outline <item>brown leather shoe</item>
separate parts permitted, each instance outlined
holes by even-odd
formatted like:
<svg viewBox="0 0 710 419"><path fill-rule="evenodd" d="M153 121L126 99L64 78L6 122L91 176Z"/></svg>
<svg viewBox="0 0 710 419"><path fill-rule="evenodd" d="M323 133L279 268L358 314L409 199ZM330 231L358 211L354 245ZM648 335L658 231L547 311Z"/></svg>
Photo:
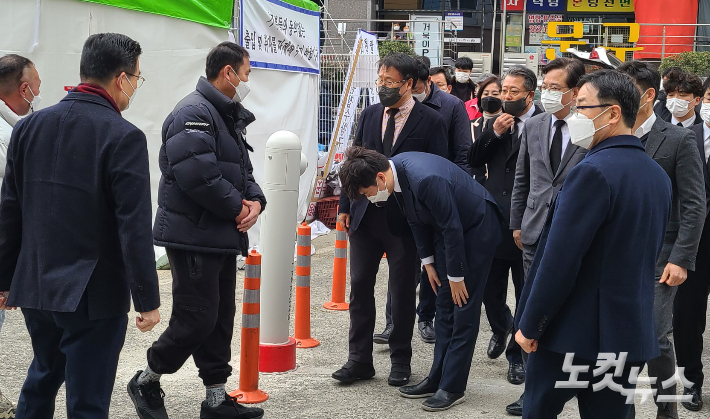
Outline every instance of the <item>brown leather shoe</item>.
<svg viewBox="0 0 710 419"><path fill-rule="evenodd" d="M665 408L659 407L657 413L657 419L678 419L677 403L673 402L674 403L667 403Z"/></svg>

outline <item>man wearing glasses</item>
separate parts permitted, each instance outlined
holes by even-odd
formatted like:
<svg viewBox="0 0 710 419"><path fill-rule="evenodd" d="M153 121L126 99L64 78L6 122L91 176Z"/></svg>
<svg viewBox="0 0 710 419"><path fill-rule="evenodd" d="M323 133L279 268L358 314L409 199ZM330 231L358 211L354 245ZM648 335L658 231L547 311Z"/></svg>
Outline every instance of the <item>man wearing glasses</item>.
<svg viewBox="0 0 710 419"><path fill-rule="evenodd" d="M516 244L523 252L523 264L526 272L531 264L548 211L570 170L584 158L587 150L569 143L570 135L566 121L571 115L570 106L576 99L579 90L576 86L579 80L585 73L585 68L581 61L568 58L557 58L543 67L542 102L546 112L533 117L526 123L523 130L516 168L515 183L511 200L510 226ZM510 364L523 364L523 354L518 345L513 341L507 346L506 355ZM517 401L505 409L512 414L522 414L523 395ZM495 291L491 295L501 295L499 306L505 307L505 292ZM491 315L491 310L487 307L487 312ZM489 287L493 288L494 283L490 283Z"/></svg>
<svg viewBox="0 0 710 419"><path fill-rule="evenodd" d="M630 409L636 384L633 373L660 353L654 327L654 272L657 258L664 244L665 232L671 213L673 191L670 180L662 168L647 155L640 140L632 135L641 96L629 77L614 70L601 70L584 76L580 81L576 112L567 120L572 144L589 149L584 159L570 171L545 224L538 248L528 273L516 318L516 340L529 355L523 413L525 419L555 419L568 401L577 398L580 414L584 418L625 419ZM599 366L612 357L619 362L604 369Z"/></svg>
<svg viewBox="0 0 710 419"><path fill-rule="evenodd" d="M518 66L510 68L502 83L501 98L504 113L497 117L473 144L468 155L468 163L472 168L487 165L488 175L485 185L500 207L505 218L506 226L510 223L511 201L520 146L526 124L533 116L544 112L533 103L534 92L537 86L537 77L531 70ZM489 319L498 319L490 323L493 333L488 350L488 357L495 358L501 355L507 344L509 348L509 366L506 379L513 384L522 384L525 380L525 371L519 355L520 351L512 338L513 316L506 302L509 272L511 273L516 296L520 295L524 277L522 253L514 241L511 232L506 230L499 245L488 277L484 302Z"/></svg>
<svg viewBox="0 0 710 419"><path fill-rule="evenodd" d="M383 252L387 254L391 300L392 329L388 340L392 365L388 383L393 386L407 385L411 376L412 337L415 318L416 274L420 265L413 236L407 221L394 198L385 206L390 196L384 184L380 184L376 195L351 201L345 193L340 194L339 222L350 236L350 267L351 279L349 349L348 362L331 375L334 379L347 384L374 377L373 357L373 335L376 317L374 287ZM417 65L414 59L406 54L394 53L381 59L377 84L380 103L370 106L363 111L358 122L354 145L377 151L388 158L404 152L413 151L432 153L448 158L448 136L443 118L439 113L412 98L412 90L417 82Z"/></svg>
<svg viewBox="0 0 710 419"><path fill-rule="evenodd" d="M0 308L21 307L32 342L34 357L21 392L16 414L16 418L48 418L54 416L55 398L62 384L66 382L68 417L107 418L120 353L124 343L131 300L139 315L135 325L143 332L149 331L160 321L158 284L150 228L151 212L148 152L145 134L120 116L133 100L141 83L139 64L140 44L124 35L106 33L89 36L83 47L80 65L81 84L56 105L36 112L16 124L9 148L0 219Z"/></svg>

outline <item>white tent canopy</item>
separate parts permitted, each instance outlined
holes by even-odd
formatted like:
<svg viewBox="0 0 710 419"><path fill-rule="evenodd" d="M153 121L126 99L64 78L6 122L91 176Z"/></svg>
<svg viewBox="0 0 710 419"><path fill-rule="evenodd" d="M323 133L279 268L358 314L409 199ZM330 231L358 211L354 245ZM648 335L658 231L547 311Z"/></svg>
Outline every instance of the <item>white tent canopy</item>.
<svg viewBox="0 0 710 419"><path fill-rule="evenodd" d="M0 56L10 53L21 54L34 62L42 79L41 92L43 107L54 105L66 94L65 86L76 86L79 82L79 63L83 43L90 34L105 32L116 32L125 34L140 43L143 51L140 61L140 70L146 81L130 109L122 115L144 131L147 136L151 167L152 201L155 210L160 173L158 159L163 121L179 100L194 90L198 78L204 74L206 56L210 49L228 38L227 30L173 18L73 0L47 0L34 2L27 0L3 0L0 9ZM279 130L289 130L298 135L309 163L307 171L301 176L298 213L293 215L299 221L304 219L317 165L317 145L318 75L312 74L253 68L249 82L252 92L242 104L256 115L256 121L247 128L247 140L256 150L251 156L257 183L263 178L264 154L265 142L272 133ZM249 232L252 244L258 244L258 224Z"/></svg>

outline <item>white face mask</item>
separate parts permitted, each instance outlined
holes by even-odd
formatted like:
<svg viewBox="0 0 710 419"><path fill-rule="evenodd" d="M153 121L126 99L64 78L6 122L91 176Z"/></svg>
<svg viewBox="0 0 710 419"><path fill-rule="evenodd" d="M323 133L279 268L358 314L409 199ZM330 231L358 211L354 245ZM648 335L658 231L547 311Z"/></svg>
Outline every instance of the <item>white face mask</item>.
<svg viewBox="0 0 710 419"><path fill-rule="evenodd" d="M456 71L455 74L456 81L460 83L467 83L469 80L470 75L469 73Z"/></svg>
<svg viewBox="0 0 710 419"><path fill-rule="evenodd" d="M706 125L710 126L710 103L702 103L700 111L700 115L703 120L706 124Z"/></svg>
<svg viewBox="0 0 710 419"><path fill-rule="evenodd" d="M561 110L571 102L571 101L566 104L562 104L562 96L572 90L572 89L565 92L557 91L552 91L547 89L542 91L541 98L541 102L543 107L547 113L555 113Z"/></svg>
<svg viewBox="0 0 710 419"><path fill-rule="evenodd" d="M30 91L33 95L33 100L31 101L27 100L27 98L23 99L30 105L30 109L32 113L35 111L35 107L39 107L40 103L41 103L41 99L40 95L36 95L28 85L29 92Z"/></svg>
<svg viewBox="0 0 710 419"><path fill-rule="evenodd" d="M131 96L128 96L128 94L122 88L122 92L128 97L129 101L129 102L124 111L128 110L132 104L136 96L137 92L137 88L133 86L128 77L126 77L126 80L133 89L133 92Z"/></svg>
<svg viewBox="0 0 710 419"><path fill-rule="evenodd" d="M247 83L241 80L237 73L233 71L234 73L241 82L236 86L227 80L235 89L235 93L232 99L235 102L242 102L247 96L250 92L250 88Z"/></svg>
<svg viewBox="0 0 710 419"><path fill-rule="evenodd" d="M390 193L387 188L385 183L385 187L383 191L379 189L379 184L377 185L378 191L376 195L367 197L370 202L374 204L386 202L388 199L390 195Z"/></svg>
<svg viewBox="0 0 710 419"><path fill-rule="evenodd" d="M427 95L426 91L424 91L420 93L412 93L412 96L418 100L419 102L423 102L427 97Z"/></svg>
<svg viewBox="0 0 710 419"><path fill-rule="evenodd" d="M608 124L596 129L593 121L610 109L608 108L592 119L590 119L584 115L578 113L572 116L566 121L570 132L570 142L573 144L588 150L593 140L594 134L598 131L608 126Z"/></svg>
<svg viewBox="0 0 710 419"><path fill-rule="evenodd" d="M687 115L690 111L689 106L690 102L689 101L677 98L669 98L666 102L667 109L671 112L673 116L677 118L681 118Z"/></svg>

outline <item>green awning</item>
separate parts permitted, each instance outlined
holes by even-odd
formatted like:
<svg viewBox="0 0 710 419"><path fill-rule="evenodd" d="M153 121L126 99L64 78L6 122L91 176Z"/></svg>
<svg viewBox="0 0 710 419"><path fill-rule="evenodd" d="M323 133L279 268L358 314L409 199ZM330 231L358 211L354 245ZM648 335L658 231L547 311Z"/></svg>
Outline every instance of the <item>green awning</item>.
<svg viewBox="0 0 710 419"><path fill-rule="evenodd" d="M234 0L80 0L89 2L167 16L186 20L221 28L230 28ZM309 0L280 0L308 10L318 11L320 6Z"/></svg>

